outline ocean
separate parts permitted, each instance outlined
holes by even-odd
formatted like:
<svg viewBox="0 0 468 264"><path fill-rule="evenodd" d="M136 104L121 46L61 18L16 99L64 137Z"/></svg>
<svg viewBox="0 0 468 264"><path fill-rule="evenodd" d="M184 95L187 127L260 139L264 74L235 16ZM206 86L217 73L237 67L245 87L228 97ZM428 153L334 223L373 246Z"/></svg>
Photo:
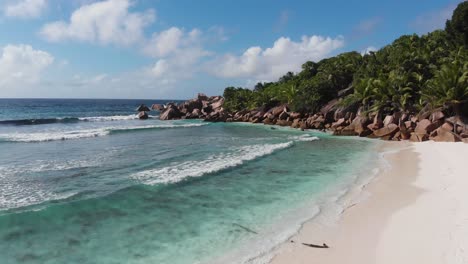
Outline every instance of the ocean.
<svg viewBox="0 0 468 264"><path fill-rule="evenodd" d="M340 197L359 182L361 176L369 174L377 159L374 141L332 136L322 133L254 124L236 123L209 123L197 120L159 121L158 112L152 111L148 120L137 120L135 108L140 104L165 103L159 100L0 99L0 263L169 263L263 263L271 250L296 232L304 221L312 219L330 206L339 204Z"/></svg>

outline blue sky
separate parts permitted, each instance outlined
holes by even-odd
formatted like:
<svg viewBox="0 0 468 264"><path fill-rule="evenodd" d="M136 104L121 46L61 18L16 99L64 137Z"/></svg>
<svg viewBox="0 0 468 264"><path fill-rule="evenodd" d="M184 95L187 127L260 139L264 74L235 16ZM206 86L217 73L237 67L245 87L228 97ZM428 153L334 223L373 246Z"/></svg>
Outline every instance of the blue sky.
<svg viewBox="0 0 468 264"><path fill-rule="evenodd" d="M257 81L274 81L288 71L299 71L301 64L308 60L318 60L347 51L355 50L361 52L382 47L401 35L415 33L422 34L443 27L446 20L460 1L453 0L375 1L364 0L356 2L331 0L324 1L302 0L290 1L266 0L239 0L235 1L209 0L100 0L0 0L0 97L97 98L140 98L183 99L193 97L196 93L219 94L228 86L252 87Z"/></svg>

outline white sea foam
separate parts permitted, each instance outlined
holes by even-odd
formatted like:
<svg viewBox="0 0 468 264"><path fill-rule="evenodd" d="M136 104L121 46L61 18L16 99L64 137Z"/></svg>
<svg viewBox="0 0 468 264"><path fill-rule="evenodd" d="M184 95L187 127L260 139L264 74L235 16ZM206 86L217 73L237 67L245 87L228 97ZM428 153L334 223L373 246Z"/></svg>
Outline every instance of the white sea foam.
<svg viewBox="0 0 468 264"><path fill-rule="evenodd" d="M106 116L86 117L82 117L77 119L81 121L96 122L117 121L134 120L140 119L138 117L138 116L139 115L118 115L114 116ZM159 116L148 115L149 118L151 119L155 119L159 117Z"/></svg>
<svg viewBox="0 0 468 264"><path fill-rule="evenodd" d="M207 123L195 123L191 124L167 124L157 125L135 126L124 126L120 127L118 126L108 127L97 129L89 129L73 131L68 131L31 133L20 133L0 134L0 140L3 140L17 142L40 142L51 141L66 140L97 137L110 135L109 134L114 131L120 131L135 130L165 128L180 128L197 127L207 125Z"/></svg>
<svg viewBox="0 0 468 264"><path fill-rule="evenodd" d="M97 122L112 121L116 121L131 120L138 119L138 116L136 115L119 115L115 116L106 116L88 117L84 117L78 118L79 120L84 121Z"/></svg>
<svg viewBox="0 0 468 264"><path fill-rule="evenodd" d="M23 172L21 168L10 166L12 167L0 167L0 183L2 187L0 194L0 211L28 206L43 203L44 201L48 201L68 198L76 194L70 192L59 194L54 193L41 183L37 181L29 180L16 174Z"/></svg>
<svg viewBox="0 0 468 264"><path fill-rule="evenodd" d="M26 163L10 164L0 166L0 184L1 188L0 197L0 211L5 210L40 204L49 201L66 199L74 195L78 194L83 185L79 183L79 188L74 187L70 188L58 183L52 178L43 178L46 172L51 172L58 171L63 172L67 170L88 168L100 166L113 156L119 150L115 149L111 149L100 155L96 155L92 157L84 157L84 159L67 159L33 160ZM57 179L64 179L63 177L67 173L60 173ZM32 173L41 173L39 174L30 174ZM67 191L62 190L67 188Z"/></svg>
<svg viewBox="0 0 468 264"><path fill-rule="evenodd" d="M208 123L197 123L181 124L177 124L169 123L171 124L151 125L142 126L126 127L116 127L108 128L108 130L115 131L134 130L151 129L162 128L160 129L169 128L183 128L196 127L200 127L206 125L208 125Z"/></svg>
<svg viewBox="0 0 468 264"><path fill-rule="evenodd" d="M189 177L199 177L206 174L212 173L229 168L241 165L246 161L253 160L263 156L269 155L278 150L284 149L293 146L293 141L283 143L246 146L234 149L229 153L224 153L212 156L200 161L189 161L172 165L167 167L139 172L132 175L131 177L145 184L153 185L163 183L171 183L178 182Z"/></svg>
<svg viewBox="0 0 468 264"><path fill-rule="evenodd" d="M73 169L99 166L105 159L105 157L101 157L95 158L88 160L66 160L62 161L54 160L38 160L30 162L26 164L20 164L0 166L0 173L3 177L1 179L5 179L6 176L16 176L21 175L27 173L35 172L56 171L70 170Z"/></svg>
<svg viewBox="0 0 468 264"><path fill-rule="evenodd" d="M289 137L290 140L299 141L301 141L306 142L319 140L319 138L314 136L310 136L309 134L302 134L304 135L297 136L293 136Z"/></svg>
<svg viewBox="0 0 468 264"><path fill-rule="evenodd" d="M38 187L30 186L23 186L19 189L17 185L6 185L2 187L2 192L0 195L0 211L7 210L29 206L36 205L43 203L47 201L61 200L69 198L77 194L78 193L70 192L58 194Z"/></svg>
<svg viewBox="0 0 468 264"><path fill-rule="evenodd" d="M67 140L74 139L95 137L108 135L110 133L108 130L100 129L91 129L89 130L72 131L60 132L52 132L30 133L18 133L4 134L0 134L0 139L16 142L41 142L48 141Z"/></svg>

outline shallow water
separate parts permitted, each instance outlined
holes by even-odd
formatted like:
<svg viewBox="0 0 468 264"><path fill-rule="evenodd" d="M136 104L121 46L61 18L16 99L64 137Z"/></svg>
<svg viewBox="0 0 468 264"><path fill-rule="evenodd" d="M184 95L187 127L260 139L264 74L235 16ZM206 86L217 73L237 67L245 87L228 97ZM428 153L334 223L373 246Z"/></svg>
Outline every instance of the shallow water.
<svg viewBox="0 0 468 264"><path fill-rule="evenodd" d="M198 121L159 121L156 117L145 121L136 120L131 116L139 102L116 100L117 114L106 109L112 108L112 101L106 101L100 113L99 101L87 102L77 111L69 112L60 101L44 103L47 111L36 111L31 118L79 118L72 122L52 122L37 125L1 124L1 120L13 120L0 112L0 165L0 250L3 263L204 263L233 254L231 259L222 261L237 263L244 261L235 252L241 252L243 257L251 257L281 241L284 230L301 223L292 223L296 218L290 213L298 211L311 218L317 211L309 205L332 187L354 179L359 168L368 160L373 143L368 141L334 137L289 129L274 129L261 125L206 123ZM16 116L16 120L28 119L28 115ZM263 242L260 248L256 242L260 237Z"/></svg>

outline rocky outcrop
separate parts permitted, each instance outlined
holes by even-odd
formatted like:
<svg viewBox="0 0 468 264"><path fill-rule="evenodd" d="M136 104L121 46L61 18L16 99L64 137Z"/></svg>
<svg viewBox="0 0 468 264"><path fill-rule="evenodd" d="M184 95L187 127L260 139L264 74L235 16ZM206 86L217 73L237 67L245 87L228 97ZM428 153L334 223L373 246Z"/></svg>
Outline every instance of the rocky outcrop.
<svg viewBox="0 0 468 264"><path fill-rule="evenodd" d="M137 117L142 120L145 120L149 118L149 116L147 112L152 111L146 105L142 104L135 110L138 112Z"/></svg>
<svg viewBox="0 0 468 264"><path fill-rule="evenodd" d="M171 103L164 105L154 104L151 108L161 112L160 120L185 119L201 119L211 122L242 122L261 123L268 125L288 126L303 130L307 129L330 130L334 135L347 136L356 136L376 138L395 141L408 140L415 142L420 142L428 140L454 142L468 142L468 129L464 122L454 117L448 117L442 112L430 112L427 108L423 114L413 115L405 112L385 113L376 112L372 113L362 111L353 107L340 107L340 99L333 100L326 104L318 113L292 112L288 105L284 104L270 107L262 107L254 109L244 109L238 112L230 113L224 109L224 98L220 96L213 96L209 97L200 93L197 97L180 104ZM141 118L145 118L145 112L140 112Z"/></svg>
<svg viewBox="0 0 468 264"><path fill-rule="evenodd" d="M143 111L142 111L138 113L138 118L144 120L148 119L148 117L149 117L147 112Z"/></svg>
<svg viewBox="0 0 468 264"><path fill-rule="evenodd" d="M160 117L161 120L186 119L204 119L205 121L216 122L226 122L229 117L232 122L232 116L225 111L223 107L224 102L224 98L220 96L215 96L209 97L203 94L198 94L196 98L186 101L180 104L170 103L164 106L158 105L156 104L151 107L161 112Z"/></svg>
<svg viewBox="0 0 468 264"><path fill-rule="evenodd" d="M152 110L150 109L146 106L147 105L142 104L135 110L138 112L148 112Z"/></svg>
<svg viewBox="0 0 468 264"><path fill-rule="evenodd" d="M164 110L164 105L160 104L153 104L151 107L152 110L160 111Z"/></svg>
<svg viewBox="0 0 468 264"><path fill-rule="evenodd" d="M165 109L161 112L160 116L160 120L167 120L180 119L183 115L182 113L176 105L172 103L166 105Z"/></svg>
<svg viewBox="0 0 468 264"><path fill-rule="evenodd" d="M440 127L432 133L430 139L437 142L460 142L462 141L462 137L456 134L449 130L447 130L441 127Z"/></svg>
<svg viewBox="0 0 468 264"><path fill-rule="evenodd" d="M421 134L421 133L412 132L409 140L412 142L420 142L427 141L428 139L428 135L424 133Z"/></svg>
<svg viewBox="0 0 468 264"><path fill-rule="evenodd" d="M399 127L395 124L391 123L386 126L384 126L384 127L374 131L373 134L375 136L381 138L385 137L386 138L391 139L395 134L395 133L399 131Z"/></svg>

